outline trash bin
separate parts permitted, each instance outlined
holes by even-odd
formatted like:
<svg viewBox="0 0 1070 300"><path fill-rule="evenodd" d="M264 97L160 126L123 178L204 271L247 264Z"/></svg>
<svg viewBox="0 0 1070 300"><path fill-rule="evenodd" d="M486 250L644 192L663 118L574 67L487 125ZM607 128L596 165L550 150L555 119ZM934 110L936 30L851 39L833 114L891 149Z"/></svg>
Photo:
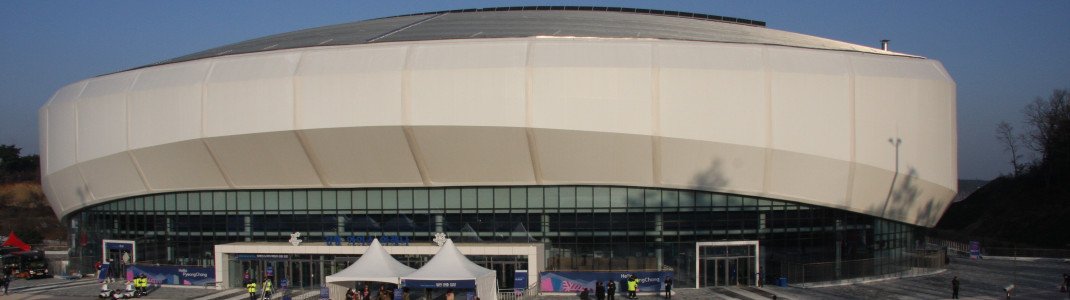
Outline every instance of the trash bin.
<svg viewBox="0 0 1070 300"><path fill-rule="evenodd" d="M787 277L779 277L777 280L777 286L783 287L787 287Z"/></svg>

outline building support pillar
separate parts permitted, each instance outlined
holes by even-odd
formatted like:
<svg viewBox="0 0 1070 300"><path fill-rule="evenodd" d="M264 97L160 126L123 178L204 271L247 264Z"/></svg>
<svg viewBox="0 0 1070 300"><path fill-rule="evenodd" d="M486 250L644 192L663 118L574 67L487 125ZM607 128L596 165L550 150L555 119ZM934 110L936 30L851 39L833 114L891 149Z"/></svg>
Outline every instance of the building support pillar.
<svg viewBox="0 0 1070 300"><path fill-rule="evenodd" d="M841 220L837 219L835 222L835 233L836 237L835 254L835 276L837 279L841 278L842 264L842 247L843 243L842 224Z"/></svg>
<svg viewBox="0 0 1070 300"><path fill-rule="evenodd" d="M252 240L252 233L251 216L248 216L248 215L243 217L244 229L244 239L247 243L248 242Z"/></svg>
<svg viewBox="0 0 1070 300"><path fill-rule="evenodd" d="M663 234L664 228L663 213L655 213L655 231L658 235L655 239L655 253L657 265L657 269L662 270L664 266L664 259L663 255L664 249L664 241Z"/></svg>

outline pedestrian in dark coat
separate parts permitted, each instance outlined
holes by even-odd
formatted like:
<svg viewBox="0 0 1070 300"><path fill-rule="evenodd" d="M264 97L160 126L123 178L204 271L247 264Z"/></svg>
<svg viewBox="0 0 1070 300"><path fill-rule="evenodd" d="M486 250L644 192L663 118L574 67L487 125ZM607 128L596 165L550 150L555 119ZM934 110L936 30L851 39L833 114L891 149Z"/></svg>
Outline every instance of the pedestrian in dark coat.
<svg viewBox="0 0 1070 300"><path fill-rule="evenodd" d="M664 283L665 298L670 299L672 298L672 292L673 280L671 277L667 277Z"/></svg>
<svg viewBox="0 0 1070 300"><path fill-rule="evenodd" d="M959 289L960 283L957 278L957 276L955 276L952 281L952 291L953 289L952 299L958 299Z"/></svg>
<svg viewBox="0 0 1070 300"><path fill-rule="evenodd" d="M596 299L599 300L604 300L606 295L606 291L602 281L598 281L597 280L595 289Z"/></svg>
<svg viewBox="0 0 1070 300"><path fill-rule="evenodd" d="M616 283L614 281L610 280L607 285L607 300L615 300L616 287Z"/></svg>

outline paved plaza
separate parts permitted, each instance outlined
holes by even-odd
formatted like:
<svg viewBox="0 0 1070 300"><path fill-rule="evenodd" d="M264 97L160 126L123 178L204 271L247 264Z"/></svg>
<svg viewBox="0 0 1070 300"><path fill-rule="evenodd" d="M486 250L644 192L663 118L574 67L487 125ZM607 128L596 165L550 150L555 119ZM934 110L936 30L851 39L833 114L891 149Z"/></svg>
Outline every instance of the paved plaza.
<svg viewBox="0 0 1070 300"><path fill-rule="evenodd" d="M961 299L1004 299L1003 287L1013 282L1017 285L1011 299L1070 299L1065 293L1060 293L1058 289L1062 273L1070 273L1070 263L1065 260L1042 259L1036 260L1010 260L996 259L974 260L955 258L947 271L931 275L895 279L847 285L812 288L767 286L762 288L746 287L687 289L677 289L673 300L712 299L742 299L746 300L771 299L838 299L946 299L951 297L951 278L958 275L961 284L960 295ZM12 293L0 299L93 299L101 286L92 279L73 280L51 279L17 280L11 284ZM142 299L171 299L232 300L249 299L241 289L218 290L195 287L160 287L152 290L150 295ZM316 299L318 293L314 291L295 291L293 299ZM535 299L579 299L574 295L542 295ZM640 300L664 299L653 295L641 295Z"/></svg>

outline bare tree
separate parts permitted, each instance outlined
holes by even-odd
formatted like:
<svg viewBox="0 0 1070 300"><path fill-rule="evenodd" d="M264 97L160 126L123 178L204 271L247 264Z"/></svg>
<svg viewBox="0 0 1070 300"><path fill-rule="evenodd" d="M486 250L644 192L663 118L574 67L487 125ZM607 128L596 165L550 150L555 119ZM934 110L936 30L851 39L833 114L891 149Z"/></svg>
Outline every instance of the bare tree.
<svg viewBox="0 0 1070 300"><path fill-rule="evenodd" d="M1018 177L1024 169L1022 161L1021 147L1019 143L1020 141L1020 136L1015 136L1013 127L1009 123L1005 122L1000 122L996 129L997 139L1004 144L1004 150L1011 154L1010 162L1013 168L1013 176Z"/></svg>
<svg viewBox="0 0 1070 300"><path fill-rule="evenodd" d="M1029 133L1027 146L1041 154L1041 162L1048 162L1061 150L1058 144L1066 137L1061 136L1066 131L1070 121L1070 91L1056 89L1047 100L1039 97L1024 108L1027 123L1033 127Z"/></svg>

